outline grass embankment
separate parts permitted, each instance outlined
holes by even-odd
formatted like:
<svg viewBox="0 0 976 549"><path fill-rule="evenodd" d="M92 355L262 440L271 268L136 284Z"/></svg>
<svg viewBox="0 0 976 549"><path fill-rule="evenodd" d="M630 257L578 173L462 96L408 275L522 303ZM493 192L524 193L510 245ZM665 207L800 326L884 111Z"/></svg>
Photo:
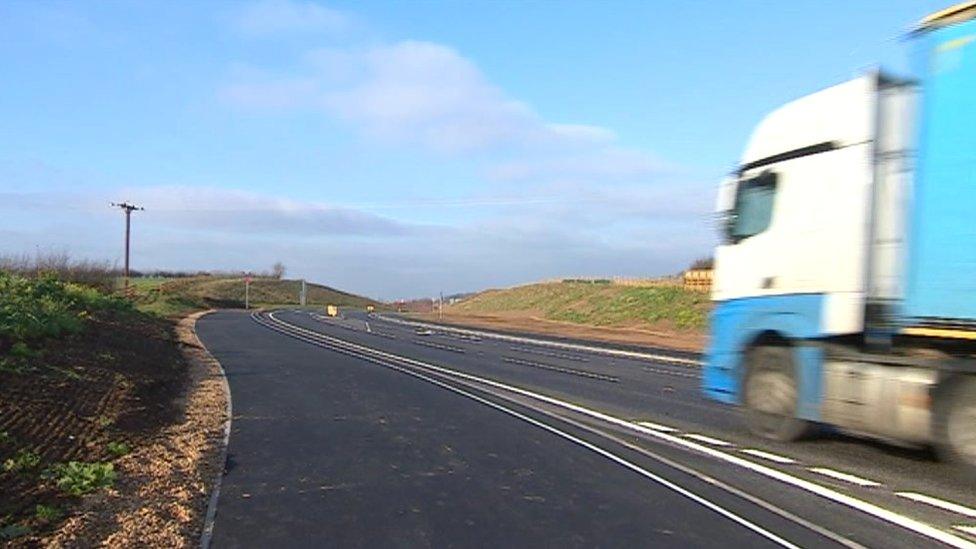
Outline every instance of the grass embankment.
<svg viewBox="0 0 976 549"><path fill-rule="evenodd" d="M244 279L212 276L182 278L134 278L130 281L134 289L135 303L140 310L167 317L175 317L197 310L212 308L243 308L245 303ZM250 287L250 306L255 307L284 306L298 305L301 280L282 280L271 278L254 278ZM306 303L311 306L336 305L363 308L369 305L379 305L375 301L319 284L306 283L307 296Z"/></svg>
<svg viewBox="0 0 976 549"><path fill-rule="evenodd" d="M671 285L639 286L573 281L539 283L507 289L485 291L446 308L443 315L421 315L432 319L440 317L442 321L455 324L539 334L700 352L707 343L706 329L710 306L707 294Z"/></svg>
<svg viewBox="0 0 976 549"><path fill-rule="evenodd" d="M112 487L118 475L114 462L136 447L146 443L165 426L179 420L177 401L184 387L186 367L172 338L172 325L158 317L139 312L129 302L85 286L62 282L50 276L31 278L0 272L0 471L0 544L11 542L39 543L34 537L52 529L66 517L82 495Z"/></svg>
<svg viewBox="0 0 976 549"><path fill-rule="evenodd" d="M706 328L709 309L709 295L675 286L636 287L619 285L576 282L534 284L501 290L488 290L447 308L451 313L496 314L518 314L538 316L542 319L595 326L614 326L631 327L644 325L652 327L694 331Z"/></svg>

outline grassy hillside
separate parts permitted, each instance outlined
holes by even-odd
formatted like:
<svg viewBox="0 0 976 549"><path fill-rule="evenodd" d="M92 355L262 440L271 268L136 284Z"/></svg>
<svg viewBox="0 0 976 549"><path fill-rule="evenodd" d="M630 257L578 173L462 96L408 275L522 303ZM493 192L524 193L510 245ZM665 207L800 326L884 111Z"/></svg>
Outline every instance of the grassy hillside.
<svg viewBox="0 0 976 549"><path fill-rule="evenodd" d="M632 327L646 325L692 331L704 329L707 324L709 301L708 294L686 290L677 286L637 287L612 284L598 284L582 282L556 282L534 284L507 289L485 291L449 307L446 311L456 314L481 314L527 316L594 326L623 326Z"/></svg>
<svg viewBox="0 0 976 549"><path fill-rule="evenodd" d="M172 279L160 278L133 279L138 304L139 309L167 316L175 315L186 311L211 307L235 308L244 306L245 293L243 280L239 278L205 276ZM300 280L281 280L270 278L254 278L250 288L250 302L252 306L298 305L301 285ZM342 306L361 307L378 304L373 300L321 285L307 283L307 305L335 304Z"/></svg>

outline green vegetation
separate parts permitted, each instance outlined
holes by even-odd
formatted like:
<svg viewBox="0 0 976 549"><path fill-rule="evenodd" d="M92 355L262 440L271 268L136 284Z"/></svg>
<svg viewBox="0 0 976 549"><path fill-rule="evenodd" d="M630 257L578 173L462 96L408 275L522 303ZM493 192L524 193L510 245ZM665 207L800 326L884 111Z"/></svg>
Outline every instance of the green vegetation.
<svg viewBox="0 0 976 549"><path fill-rule="evenodd" d="M7 472L24 472L32 470L39 466L41 459L39 455L26 449L21 449L14 457L6 459L3 464L3 470Z"/></svg>
<svg viewBox="0 0 976 549"><path fill-rule="evenodd" d="M12 540L30 533L31 529L26 526L18 524L11 524L0 527L0 540Z"/></svg>
<svg viewBox="0 0 976 549"><path fill-rule="evenodd" d="M571 282L533 284L504 290L491 290L478 294L451 307L449 311L457 313L486 314L512 314L533 315L550 320L597 326L631 326L643 324L666 324L682 330L698 330L706 327L709 308L708 294L666 285L645 287L570 281Z"/></svg>
<svg viewBox="0 0 976 549"><path fill-rule="evenodd" d="M112 486L116 478L113 463L89 463L72 461L65 464L56 464L49 469L46 476L54 480L57 487L68 495L77 496L89 493L97 489Z"/></svg>
<svg viewBox="0 0 976 549"><path fill-rule="evenodd" d="M84 320L96 311L111 309L118 310L129 309L130 305L122 299L101 293L93 288L60 281L52 276L43 276L33 279L0 271L0 357L0 369L20 370L26 367L32 358L36 357L43 342L48 339L79 332L84 328Z"/></svg>
<svg viewBox="0 0 976 549"><path fill-rule="evenodd" d="M215 307L243 308L245 299L244 280L239 277L209 276L195 276L169 279L157 277L143 279L137 278L131 280L137 308L143 311L167 317L182 315L192 311ZM271 277L254 277L250 287L250 302L252 306L298 305L301 285L300 280L281 280ZM332 303L342 306L361 307L378 304L369 299L317 284L307 283L307 304L321 306Z"/></svg>
<svg viewBox="0 0 976 549"><path fill-rule="evenodd" d="M52 506L40 504L35 505L35 518L45 523L56 522L63 516L63 512L59 508Z"/></svg>
<svg viewBox="0 0 976 549"><path fill-rule="evenodd" d="M111 441L107 444L106 448L113 456L117 457L121 457L130 453L131 449L129 445L124 442Z"/></svg>

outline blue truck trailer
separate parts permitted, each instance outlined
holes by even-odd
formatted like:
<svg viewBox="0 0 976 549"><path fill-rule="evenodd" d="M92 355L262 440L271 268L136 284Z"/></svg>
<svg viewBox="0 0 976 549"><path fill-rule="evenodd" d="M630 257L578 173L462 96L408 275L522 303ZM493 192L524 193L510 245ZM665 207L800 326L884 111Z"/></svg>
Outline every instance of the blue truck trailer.
<svg viewBox="0 0 976 549"><path fill-rule="evenodd" d="M976 469L976 2L965 2L922 20L910 37L916 76L907 80L876 71L788 103L767 115L753 132L737 169L721 185L717 204L725 239L715 252L711 338L702 384L707 397L743 407L750 430L764 437L785 441L803 437L817 424L904 444L933 445L947 458Z"/></svg>

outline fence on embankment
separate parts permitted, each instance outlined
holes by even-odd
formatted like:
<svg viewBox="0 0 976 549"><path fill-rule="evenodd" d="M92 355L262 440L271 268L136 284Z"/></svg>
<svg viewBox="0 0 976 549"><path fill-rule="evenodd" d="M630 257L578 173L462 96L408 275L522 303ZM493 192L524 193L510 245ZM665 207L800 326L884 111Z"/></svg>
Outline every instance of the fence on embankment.
<svg viewBox="0 0 976 549"><path fill-rule="evenodd" d="M708 269L694 269L686 271L680 275L650 278L613 276L609 277L568 277L547 279L539 281L539 283L579 283L615 285L637 287L683 287L689 290L707 292L711 290L712 282L712 271Z"/></svg>

